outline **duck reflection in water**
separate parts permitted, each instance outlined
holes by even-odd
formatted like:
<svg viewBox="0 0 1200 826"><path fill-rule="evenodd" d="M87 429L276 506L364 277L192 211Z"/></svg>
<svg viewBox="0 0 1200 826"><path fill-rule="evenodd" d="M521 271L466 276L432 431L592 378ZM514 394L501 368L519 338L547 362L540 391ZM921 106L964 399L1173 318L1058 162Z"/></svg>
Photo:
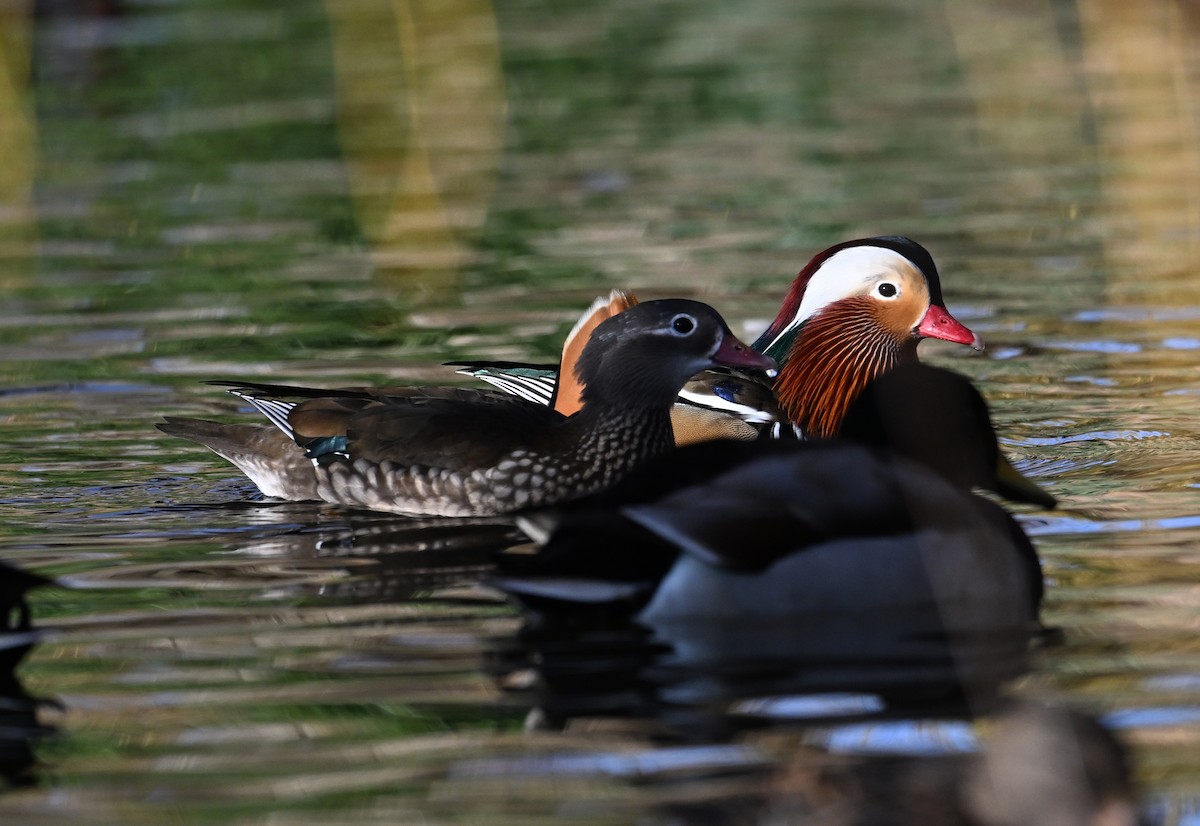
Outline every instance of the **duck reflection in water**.
<svg viewBox="0 0 1200 826"><path fill-rule="evenodd" d="M523 526L547 539L538 554L507 556L494 583L528 610L528 637L559 636L600 623L642 629L669 653L653 657L652 682L672 685L673 696L716 697L768 690L873 691L894 702L968 696L974 704L1021 670L1031 637L1039 632L1038 614L1043 588L1038 555L1016 521L994 501L971 492L976 487L1044 508L1055 499L1019 475L1001 455L984 400L965 378L939 368L907 364L873 382L849 411L839 439L816 443L716 442L685 447L644 467L617 488L554 514L529 517Z"/></svg>

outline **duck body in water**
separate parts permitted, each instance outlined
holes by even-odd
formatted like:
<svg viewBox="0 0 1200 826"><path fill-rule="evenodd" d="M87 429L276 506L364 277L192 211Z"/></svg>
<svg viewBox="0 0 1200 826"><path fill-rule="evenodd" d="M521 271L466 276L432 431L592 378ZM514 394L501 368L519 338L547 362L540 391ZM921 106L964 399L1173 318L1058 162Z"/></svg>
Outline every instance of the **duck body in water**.
<svg viewBox="0 0 1200 826"><path fill-rule="evenodd" d="M672 299L643 303L600 324L591 335L574 368L584 388L582 408L571 417L503 393L449 388L330 390L232 382L233 392L264 413L278 427L227 425L192 419L168 419L159 429L202 443L242 469L265 493L293 499L317 498L336 504L411 515L485 516L556 504L605 489L647 459L672 449L674 442L669 411L683 383L697 371L716 366L773 371L774 361L739 342L716 312L700 302Z"/></svg>

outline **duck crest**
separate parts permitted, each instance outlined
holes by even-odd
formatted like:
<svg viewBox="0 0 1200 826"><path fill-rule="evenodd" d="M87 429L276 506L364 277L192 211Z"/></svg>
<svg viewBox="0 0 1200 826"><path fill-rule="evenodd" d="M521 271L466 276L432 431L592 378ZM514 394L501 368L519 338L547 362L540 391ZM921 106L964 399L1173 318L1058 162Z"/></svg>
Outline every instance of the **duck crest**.
<svg viewBox="0 0 1200 826"><path fill-rule="evenodd" d="M858 297L837 302L805 322L786 359L788 368L779 375L774 386L781 408L808 438L831 438L837 434L847 410L870 381L894 368L897 364L916 361L916 340L899 342L880 324L870 298Z"/></svg>

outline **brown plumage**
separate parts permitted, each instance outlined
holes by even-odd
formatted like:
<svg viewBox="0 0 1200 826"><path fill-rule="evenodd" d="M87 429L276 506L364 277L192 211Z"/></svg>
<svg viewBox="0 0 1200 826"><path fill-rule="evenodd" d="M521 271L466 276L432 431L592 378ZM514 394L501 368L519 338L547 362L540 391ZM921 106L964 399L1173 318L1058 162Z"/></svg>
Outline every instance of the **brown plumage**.
<svg viewBox="0 0 1200 826"><path fill-rule="evenodd" d="M781 372L773 387L785 416L811 438L830 438L836 435L847 410L869 382L900 364L917 362L916 339L897 339L880 321L878 308L867 297L857 297L843 300L825 309L806 324L802 337L789 353L786 370Z"/></svg>

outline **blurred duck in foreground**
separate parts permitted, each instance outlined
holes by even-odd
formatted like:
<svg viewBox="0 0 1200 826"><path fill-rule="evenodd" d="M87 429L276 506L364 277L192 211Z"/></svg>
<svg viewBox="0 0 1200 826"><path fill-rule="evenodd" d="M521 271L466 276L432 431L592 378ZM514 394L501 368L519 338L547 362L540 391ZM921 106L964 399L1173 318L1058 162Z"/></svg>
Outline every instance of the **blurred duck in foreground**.
<svg viewBox="0 0 1200 826"><path fill-rule="evenodd" d="M819 823L828 826L1138 826L1129 754L1121 742L1091 716L1068 709L1019 702L997 715L984 726L979 753L926 758L876 757L830 761L827 756L804 752L782 767L768 782L761 801L753 803L755 824Z"/></svg>
<svg viewBox="0 0 1200 826"><path fill-rule="evenodd" d="M1037 620L1043 582L1036 552L1016 522L994 502L970 492L976 486L1019 501L1052 508L1056 500L1016 472L1000 453L984 400L963 376L925 365L906 365L877 378L850 407L839 440L806 443L722 441L688 446L647 464L615 489L523 527L549 537L538 555L505 559L508 572L494 582L537 615L601 612L634 618L641 623L759 621L846 611L901 611L934 606L946 629L962 630L1023 627Z"/></svg>
<svg viewBox="0 0 1200 826"><path fill-rule="evenodd" d="M776 318L752 346L777 361L781 369L773 387L754 377L723 371L707 372L687 382L672 413L676 440L680 445L720 438L752 439L774 422L791 422L803 437L828 438L836 435L846 410L868 382L900 364L917 362L917 344L927 336L982 349L982 340L950 315L944 304L937 267L926 248L903 236L884 236L852 240L830 247L813 258L795 278ZM464 362L461 371L568 416L579 408L581 387L571 369L590 333L598 322L637 303L637 299L627 291L614 290L608 299L597 299L569 334L558 366L525 365L506 362Z"/></svg>
<svg viewBox="0 0 1200 826"><path fill-rule="evenodd" d="M412 515L485 516L565 502L609 487L637 465L674 447L669 410L686 379L701 370L717 366L774 371L774 361L742 344L713 309L693 300L662 300L640 304L597 325L580 354L575 371L583 387L581 408L573 417L501 392L446 388L407 388L328 390L233 382L231 392L250 403L276 425L229 425L194 419L168 418L160 430L199 442L236 465L266 494L289 499L321 499L334 504Z"/></svg>

